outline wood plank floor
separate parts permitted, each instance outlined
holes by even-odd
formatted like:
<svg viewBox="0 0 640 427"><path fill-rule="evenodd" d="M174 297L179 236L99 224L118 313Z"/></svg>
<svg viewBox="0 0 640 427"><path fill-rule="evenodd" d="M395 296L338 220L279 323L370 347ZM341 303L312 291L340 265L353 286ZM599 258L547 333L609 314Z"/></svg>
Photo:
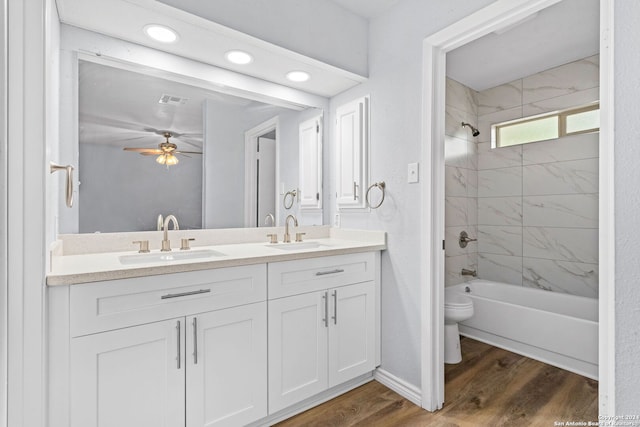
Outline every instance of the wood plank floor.
<svg viewBox="0 0 640 427"><path fill-rule="evenodd" d="M462 338L461 343L463 354L463 363L445 366L445 404L443 409L434 413L427 412L375 381L366 384L324 404L277 424L279 427L306 426L483 426L554 426L554 422L581 421L597 421L598 382L468 338Z"/></svg>

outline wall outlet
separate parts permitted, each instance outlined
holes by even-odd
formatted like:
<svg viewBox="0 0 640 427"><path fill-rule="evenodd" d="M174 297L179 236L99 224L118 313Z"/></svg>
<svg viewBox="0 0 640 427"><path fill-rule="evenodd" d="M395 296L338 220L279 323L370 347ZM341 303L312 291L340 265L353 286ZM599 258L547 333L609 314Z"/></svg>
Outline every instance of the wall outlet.
<svg viewBox="0 0 640 427"><path fill-rule="evenodd" d="M335 214L334 222L334 226L336 227L340 227L340 225L341 219L340 214Z"/></svg>
<svg viewBox="0 0 640 427"><path fill-rule="evenodd" d="M408 183L415 183L419 182L419 163L412 163L408 164Z"/></svg>

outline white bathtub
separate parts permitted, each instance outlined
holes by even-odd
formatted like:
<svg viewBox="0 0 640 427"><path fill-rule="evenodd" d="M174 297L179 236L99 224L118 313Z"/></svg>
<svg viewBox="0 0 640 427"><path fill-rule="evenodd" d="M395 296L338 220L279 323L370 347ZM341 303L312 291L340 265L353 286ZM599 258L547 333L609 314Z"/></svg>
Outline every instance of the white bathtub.
<svg viewBox="0 0 640 427"><path fill-rule="evenodd" d="M457 291L470 297L474 304L474 314L472 318L459 324L460 334L585 376L597 380L598 368L598 300L589 298L477 279L467 283L453 286Z"/></svg>

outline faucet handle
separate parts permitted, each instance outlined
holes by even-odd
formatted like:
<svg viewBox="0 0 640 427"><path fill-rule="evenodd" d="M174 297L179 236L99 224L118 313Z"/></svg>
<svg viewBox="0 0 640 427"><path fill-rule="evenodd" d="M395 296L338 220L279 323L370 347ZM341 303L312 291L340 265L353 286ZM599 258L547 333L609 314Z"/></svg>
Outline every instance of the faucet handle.
<svg viewBox="0 0 640 427"><path fill-rule="evenodd" d="M274 234L267 234L266 236L270 238L270 242L271 244L275 244L278 243L277 237L277 233L272 233Z"/></svg>
<svg viewBox="0 0 640 427"><path fill-rule="evenodd" d="M191 241L195 241L195 238L182 238L181 241L181 245L180 250L190 250L190 243Z"/></svg>
<svg viewBox="0 0 640 427"><path fill-rule="evenodd" d="M302 236L306 235L306 233L302 232L298 232L296 233L295 242L301 242L303 241Z"/></svg>
<svg viewBox="0 0 640 427"><path fill-rule="evenodd" d="M134 241L131 243L135 244L139 244L139 248L138 253L148 253L150 252L149 247L149 241L147 240L143 240L139 241Z"/></svg>

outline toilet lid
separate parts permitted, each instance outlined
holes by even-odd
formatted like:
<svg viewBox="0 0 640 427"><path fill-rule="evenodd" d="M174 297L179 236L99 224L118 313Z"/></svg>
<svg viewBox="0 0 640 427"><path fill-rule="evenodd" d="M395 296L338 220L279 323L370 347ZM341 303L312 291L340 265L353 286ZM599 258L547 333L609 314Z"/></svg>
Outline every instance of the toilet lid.
<svg viewBox="0 0 640 427"><path fill-rule="evenodd" d="M448 291L448 289L445 293L445 307L449 307L462 308L471 306L474 304L470 298L455 291Z"/></svg>

